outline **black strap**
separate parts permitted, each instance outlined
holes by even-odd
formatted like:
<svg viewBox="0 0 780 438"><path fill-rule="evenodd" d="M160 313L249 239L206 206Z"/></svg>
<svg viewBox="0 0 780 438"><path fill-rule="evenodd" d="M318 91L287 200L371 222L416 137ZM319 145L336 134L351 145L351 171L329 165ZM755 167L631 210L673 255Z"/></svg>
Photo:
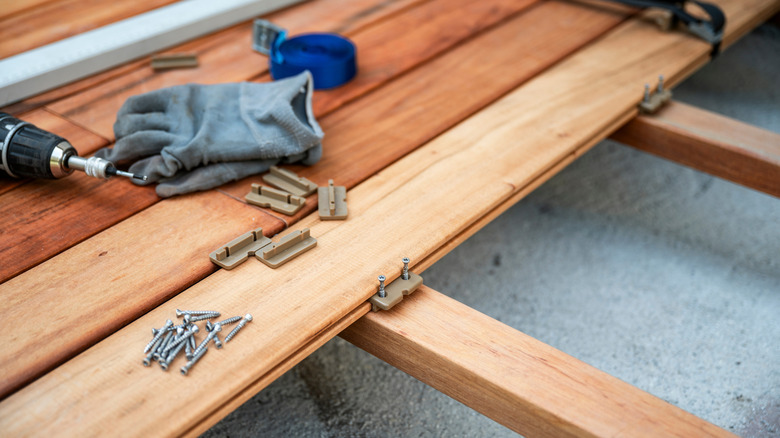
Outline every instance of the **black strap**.
<svg viewBox="0 0 780 438"><path fill-rule="evenodd" d="M725 13L716 5L695 0L607 0L624 4L635 7L646 8L652 7L664 9L672 12L675 21L682 21L687 27L690 32L698 36L711 44L712 48L711 56L714 58L719 53L726 21ZM709 16L709 20L704 20L696 17L688 13L685 9L686 2L692 3L698 5Z"/></svg>

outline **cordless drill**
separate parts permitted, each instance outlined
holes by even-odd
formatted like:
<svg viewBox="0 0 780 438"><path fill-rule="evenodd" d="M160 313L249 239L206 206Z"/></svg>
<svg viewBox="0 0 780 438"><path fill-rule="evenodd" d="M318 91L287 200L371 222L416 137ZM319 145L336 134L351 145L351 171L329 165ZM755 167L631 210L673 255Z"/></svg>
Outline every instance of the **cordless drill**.
<svg viewBox="0 0 780 438"><path fill-rule="evenodd" d="M96 157L87 158L79 157L74 147L65 139L0 111L0 168L12 177L42 178L53 179L61 178L70 174L74 169L82 171L93 177L107 179L116 175L142 180L146 180L146 176L126 172L119 170L109 161Z"/></svg>

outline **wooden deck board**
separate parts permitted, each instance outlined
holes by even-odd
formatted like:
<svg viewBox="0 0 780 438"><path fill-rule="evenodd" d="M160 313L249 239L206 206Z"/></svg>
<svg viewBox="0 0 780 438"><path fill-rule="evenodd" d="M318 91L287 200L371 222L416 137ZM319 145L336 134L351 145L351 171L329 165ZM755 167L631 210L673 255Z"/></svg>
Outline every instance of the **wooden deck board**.
<svg viewBox="0 0 780 438"><path fill-rule="evenodd" d="M559 2L549 2L535 8L425 66L404 76L394 83L371 96L370 105L359 102L345 107L336 124L328 125L329 115L324 120L324 126L329 134L326 139L335 138L335 143L326 143L326 156L332 157L319 180L349 171L359 176L347 181L349 188L371 176L375 171L445 130L536 73L619 23L624 14L582 8ZM157 229L168 208L181 233L200 234L202 215L187 216L180 213L190 197L184 197L166 208L166 201L150 209L159 213L129 219L121 224L125 237L119 239L124 252L146 260L149 247L137 235L148 235L150 229ZM166 272L166 287L178 291L193 283L193 278L188 271L177 271L181 259L206 261L205 256L210 250L181 241L166 247L155 247L154 271ZM102 240L89 239L77 247L78 251L67 251L51 261L31 270L7 285L13 291L39 289L41 284L37 278L47 272L65 275L59 266L73 266L84 262L84 257L101 250ZM69 279L80 284L80 294L101 296L110 301L121 300L131 290L145 290L148 286L146 276L123 278L120 285L92 280L94 271L86 270L68 273ZM48 310L56 322L46 326L46 333L70 329L72 308L78 308L79 296L61 298L60 303L66 305ZM139 295L138 300L147 299L133 308L119 307L110 314L118 320L130 320L138 316L138 308L159 306L167 296L156 289ZM402 113L385 117L399 101L421 109L420 124L414 124ZM456 85L464 85L460 94L434 86L441 76L448 73L460 78ZM68 356L89 346L76 341L57 347L57 357ZM350 160L363 147L368 156L375 156L373 164L352 168ZM214 224L215 230L230 230L236 237L252 227L233 223ZM365 144L360 126L375 126L377 135L382 141ZM30 364L23 361L9 361L8 369L11 376L22 373ZM448 96L455 96L464 106L458 109L438 105ZM548 43L546 39L533 37L551 32L569 37ZM29 348L27 338L18 338L10 352ZM96 335L79 341L95 341L110 333L95 326ZM214 247L231 239L219 239L219 235L202 238ZM18 303L21 313L34 312L36 303ZM501 46L496 44L510 35L518 37L514 44ZM34 362L37 372L48 369L54 362ZM460 58L473 59L483 67L475 70L472 64L457 62ZM407 137L401 141L391 134L407 128ZM489 82L490 86L472 88L464 86L476 82ZM114 270L109 260L102 260L101 269ZM197 211L202 201L197 197L190 208ZM490 81L496 71L502 74L502 80ZM302 216L298 215L292 218L281 217L289 223L296 221ZM113 258L115 265L124 264L124 257ZM539 40L539 46L522 42L532 39ZM517 59L536 58L536 62L521 62ZM347 146L327 150L329 144ZM100 317L96 322L111 326ZM200 270L204 276L210 271Z"/></svg>
<svg viewBox="0 0 780 438"><path fill-rule="evenodd" d="M642 93L634 88L656 74L658 64L671 76L681 75L706 56L710 48L681 34L657 34L657 29L633 20L554 67L353 189L350 193L352 215L345 223L323 223L312 217L312 234L320 240L317 248L276 271L259 264L245 264L231 272L220 270L0 403L0 423L8 433L48 433L49 429L76 428L86 434L119 428L143 435L152 426L158 434L174 434L211 412L215 404L220 406L351 311L375 291L375 273L387 273L390 280L398 275L398 259L405 254L419 261L470 226L589 141L607 135L617 121L631 114ZM160 324L177 306L188 307L195 305L219 308L230 314L249 312L259 315L237 342L230 345L231 368L224 367L222 361L208 355L184 386L177 377L138 366L139 353L129 350L126 345L145 345L150 327ZM777 2L752 1L749 5L722 0L734 27L776 7ZM191 401L185 413L168 403L168 394L175 393ZM494 156L494 160L476 165L474 157ZM93 409L111 400L110 407L98 412ZM593 94L593 85L603 93Z"/></svg>

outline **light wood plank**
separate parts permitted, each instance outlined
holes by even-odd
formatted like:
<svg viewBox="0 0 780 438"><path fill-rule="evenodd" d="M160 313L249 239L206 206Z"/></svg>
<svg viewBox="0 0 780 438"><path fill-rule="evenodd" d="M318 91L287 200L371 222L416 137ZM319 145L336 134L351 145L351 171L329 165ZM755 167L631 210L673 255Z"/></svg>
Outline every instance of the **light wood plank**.
<svg viewBox="0 0 780 438"><path fill-rule="evenodd" d="M18 118L67 139L82 156L88 155L96 150L109 144L107 140L83 128L78 126L67 120L44 109L38 109L18 116ZM25 179L15 179L7 177L3 174L0 178L0 195L28 181Z"/></svg>
<svg viewBox="0 0 780 438"><path fill-rule="evenodd" d="M760 129L733 119L678 102L671 102L656 114L639 116L614 134L613 139L647 152L775 196L780 198L780 134Z"/></svg>
<svg viewBox="0 0 780 438"><path fill-rule="evenodd" d="M109 139L114 139L113 128L116 113L128 97L162 88L193 82L207 84L244 81L268 71L268 58L252 50L252 22L247 22L179 46L170 51L198 54L199 68L155 72L148 63L131 72L108 80L75 95L49 105L52 110ZM346 3L340 0L323 0L315 2L307 2L270 15L268 19L294 34L306 32L339 32L347 35L362 27L388 16L421 0L406 0L395 2L386 2L379 0L353 0Z"/></svg>
<svg viewBox="0 0 780 438"><path fill-rule="evenodd" d="M735 436L728 432L491 318L432 289L424 286L388 312L370 312L340 334L342 338L494 420L527 437L676 437Z"/></svg>
<svg viewBox="0 0 780 438"><path fill-rule="evenodd" d="M173 199L155 206L116 225L55 257L44 264L0 285L0 302L4 324L15 328L6 337L5 348L0 351L0 367L3 371L3 378L0 382L0 399L104 338L217 269L207 257L211 251L250 229L261 227L266 235L273 236L284 228L283 222L257 209L236 202L217 193L209 192Z"/></svg>
<svg viewBox="0 0 780 438"><path fill-rule="evenodd" d="M188 428L248 386L358 306L376 291L376 273L386 273L390 281L399 275L399 258L405 255L419 261L478 220L585 143L633 111L642 94L634 85L657 75L656 66L662 65L670 78L707 55L710 47L681 34L658 34L656 28L633 20L561 63L350 191L351 219L337 224L316 221L311 228L319 246L275 271L257 263L246 263L230 272L220 270L0 403L0 424L9 434L48 434L61 429L80 434L98 434L117 429L141 436L152 430L159 435L172 435ZM231 368L220 358L208 355L186 380L138 365L139 354L127 345L146 345L149 328L161 324L176 307L216 307L230 314L253 313L256 320L223 353L230 355ZM732 23L738 24L778 6L777 2L721 0ZM174 393L188 401L188 409L182 410L168 399ZM594 82L603 93L591 92Z"/></svg>
<svg viewBox="0 0 780 438"><path fill-rule="evenodd" d="M14 37L0 39L0 58L5 58L84 32L172 3L177 0L116 1L110 3L100 0L60 0L37 6L6 18L0 19L0 27L6 35L14 35Z"/></svg>

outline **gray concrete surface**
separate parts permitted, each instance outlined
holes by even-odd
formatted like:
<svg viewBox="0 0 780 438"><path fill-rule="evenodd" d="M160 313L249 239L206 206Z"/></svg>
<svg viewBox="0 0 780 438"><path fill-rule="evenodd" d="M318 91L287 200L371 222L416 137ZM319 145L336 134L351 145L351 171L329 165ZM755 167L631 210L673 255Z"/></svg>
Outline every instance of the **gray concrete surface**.
<svg viewBox="0 0 780 438"><path fill-rule="evenodd" d="M780 437L780 200L606 140L448 255L425 273L427 284L488 315L718 425L746 437ZM285 436L414 436L481 437L510 436L514 433L337 337L211 429L206 437ZM676 98L780 133L780 98L778 91L780 64L780 30L766 24L675 90Z"/></svg>

